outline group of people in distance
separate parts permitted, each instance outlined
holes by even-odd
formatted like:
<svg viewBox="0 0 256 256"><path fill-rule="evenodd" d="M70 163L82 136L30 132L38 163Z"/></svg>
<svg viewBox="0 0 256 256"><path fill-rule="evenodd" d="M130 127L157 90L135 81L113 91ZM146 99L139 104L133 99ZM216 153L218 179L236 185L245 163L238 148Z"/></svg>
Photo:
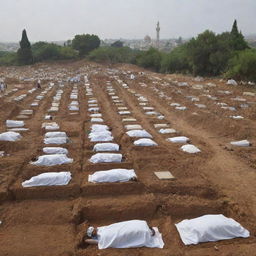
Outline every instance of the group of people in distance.
<svg viewBox="0 0 256 256"><path fill-rule="evenodd" d="M7 84L5 82L1 81L0 84L0 93L4 93L5 92L7 88ZM39 79L36 84L36 87L39 89L41 89L41 82Z"/></svg>

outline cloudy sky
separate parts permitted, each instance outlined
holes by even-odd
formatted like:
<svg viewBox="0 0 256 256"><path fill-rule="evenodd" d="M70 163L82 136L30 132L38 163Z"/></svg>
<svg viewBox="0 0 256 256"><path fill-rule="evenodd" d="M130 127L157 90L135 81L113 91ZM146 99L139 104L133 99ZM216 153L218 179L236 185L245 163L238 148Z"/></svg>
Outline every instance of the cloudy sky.
<svg viewBox="0 0 256 256"><path fill-rule="evenodd" d="M110 38L143 38L147 34L154 38L155 36L155 27L158 20L160 21L161 29L161 38L171 38L181 36L185 38L197 35L207 29L219 32L230 30L234 19L238 20L239 29L245 34L249 34L256 33L256 0L0 0L0 41L20 41L22 28L26 28L30 41L46 40L51 41L71 39L77 34L88 33L93 33L98 35L101 39Z"/></svg>

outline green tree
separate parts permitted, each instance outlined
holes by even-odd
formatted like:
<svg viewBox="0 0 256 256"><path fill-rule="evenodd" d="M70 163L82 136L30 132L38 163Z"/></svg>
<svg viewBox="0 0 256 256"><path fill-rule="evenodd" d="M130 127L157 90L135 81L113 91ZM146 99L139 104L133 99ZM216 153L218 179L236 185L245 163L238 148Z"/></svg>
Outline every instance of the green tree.
<svg viewBox="0 0 256 256"><path fill-rule="evenodd" d="M123 47L123 42L119 40L117 41L116 41L110 45L112 46L110 47L115 47L119 48Z"/></svg>
<svg viewBox="0 0 256 256"><path fill-rule="evenodd" d="M80 56L84 56L88 54L91 51L99 47L100 45L100 41L99 37L95 35L83 34L81 35L76 35L74 39L72 41L72 47L76 50L78 51Z"/></svg>
<svg viewBox="0 0 256 256"><path fill-rule="evenodd" d="M32 50L35 62L47 60L59 60L76 58L78 54L77 55L77 51L76 51L70 47L66 46L62 46L52 43L42 42L38 42L32 45Z"/></svg>
<svg viewBox="0 0 256 256"><path fill-rule="evenodd" d="M59 51L60 57L60 59L74 59L78 57L78 55L77 51L72 48L68 46L64 47L60 47Z"/></svg>
<svg viewBox="0 0 256 256"><path fill-rule="evenodd" d="M188 61L187 52L187 45L185 44L183 45L181 45L173 49L169 54L165 54L163 57L161 64L161 72L168 73L173 73L177 72L182 73L186 73L189 71L191 71L191 68Z"/></svg>
<svg viewBox="0 0 256 256"><path fill-rule="evenodd" d="M231 34L232 47L234 51L235 50L239 51L241 50L248 49L249 47L247 43L244 38L244 37L241 32L239 32L237 24L237 20L235 20L232 27Z"/></svg>
<svg viewBox="0 0 256 256"><path fill-rule="evenodd" d="M0 65L17 65L17 53L15 52L0 52Z"/></svg>
<svg viewBox="0 0 256 256"><path fill-rule="evenodd" d="M161 67L162 56L161 52L156 49L152 47L147 51L143 52L140 52L142 53L138 55L136 62L139 66L141 66L145 68L149 68L156 71L159 71Z"/></svg>
<svg viewBox="0 0 256 256"><path fill-rule="evenodd" d="M47 60L54 60L58 59L59 55L58 48L60 47L56 45L56 44L44 42L38 42L32 45L32 49L34 57L34 60L35 62Z"/></svg>
<svg viewBox="0 0 256 256"><path fill-rule="evenodd" d="M34 63L33 62L33 57L31 47L31 45L28 39L27 34L25 28L22 33L22 38L20 42L20 47L17 52L18 63L22 65L26 65Z"/></svg>
<svg viewBox="0 0 256 256"><path fill-rule="evenodd" d="M108 47L101 47L94 50L89 54L89 59L94 61L101 62L120 63L135 63L136 55L137 57L138 52L137 50L133 50L128 47L112 47L106 46Z"/></svg>
<svg viewBox="0 0 256 256"><path fill-rule="evenodd" d="M243 80L252 81L256 82L256 74L255 70L256 66L256 49L247 49L243 51L241 51L230 60L228 73L227 71L226 75L227 77L231 77L238 80Z"/></svg>
<svg viewBox="0 0 256 256"><path fill-rule="evenodd" d="M212 73L213 66L210 60L211 56L212 53L216 52L217 48L217 40L216 35L212 32L208 30L203 33L198 35L199 36L195 39L190 40L188 44L187 43L188 50L187 52L188 56L188 60L191 67L194 75L211 75Z"/></svg>

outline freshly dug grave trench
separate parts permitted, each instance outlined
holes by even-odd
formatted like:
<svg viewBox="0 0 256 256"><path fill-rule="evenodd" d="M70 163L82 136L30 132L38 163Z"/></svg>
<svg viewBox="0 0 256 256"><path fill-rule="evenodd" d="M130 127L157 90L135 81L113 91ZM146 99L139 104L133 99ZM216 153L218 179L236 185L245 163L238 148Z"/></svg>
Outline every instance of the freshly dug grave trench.
<svg viewBox="0 0 256 256"><path fill-rule="evenodd" d="M52 167L44 167L30 166L28 165L23 171L16 181L10 189L10 191L16 200L42 199L55 199L75 197L79 196L80 192L80 177L79 172L73 171L74 170L73 166L69 165L65 165ZM22 182L29 179L34 176L47 172L62 172L65 171L71 171L72 178L68 185L62 186L49 186L27 187L22 187Z"/></svg>

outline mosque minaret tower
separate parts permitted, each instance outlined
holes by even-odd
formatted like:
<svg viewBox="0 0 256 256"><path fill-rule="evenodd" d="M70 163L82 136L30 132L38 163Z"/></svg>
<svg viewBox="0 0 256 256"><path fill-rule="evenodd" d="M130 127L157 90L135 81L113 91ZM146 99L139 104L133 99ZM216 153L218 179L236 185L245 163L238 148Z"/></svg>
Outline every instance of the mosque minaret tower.
<svg viewBox="0 0 256 256"><path fill-rule="evenodd" d="M157 35L157 39L156 44L157 48L159 48L160 42L160 26L159 21L158 21L156 29Z"/></svg>

